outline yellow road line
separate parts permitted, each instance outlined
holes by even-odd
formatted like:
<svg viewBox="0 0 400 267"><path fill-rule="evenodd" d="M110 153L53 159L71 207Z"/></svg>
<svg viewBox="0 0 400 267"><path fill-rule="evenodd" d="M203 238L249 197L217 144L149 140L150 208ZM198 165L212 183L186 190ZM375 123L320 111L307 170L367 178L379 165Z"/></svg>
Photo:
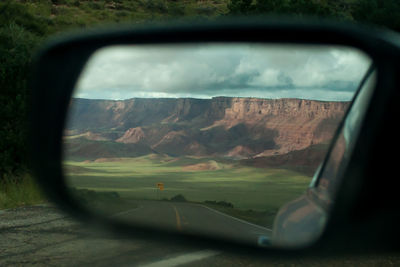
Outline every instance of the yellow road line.
<svg viewBox="0 0 400 267"><path fill-rule="evenodd" d="M180 230L181 230L181 222L179 214L175 206L173 206L174 210L175 210L177 225L177 229Z"/></svg>

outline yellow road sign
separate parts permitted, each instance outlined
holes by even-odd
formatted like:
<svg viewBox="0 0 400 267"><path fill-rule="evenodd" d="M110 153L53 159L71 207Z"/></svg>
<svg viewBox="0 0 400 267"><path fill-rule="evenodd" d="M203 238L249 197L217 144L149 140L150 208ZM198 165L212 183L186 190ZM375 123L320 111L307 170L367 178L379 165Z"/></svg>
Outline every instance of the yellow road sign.
<svg viewBox="0 0 400 267"><path fill-rule="evenodd" d="M160 191L163 191L164 189L164 184L162 183L158 183L156 184Z"/></svg>

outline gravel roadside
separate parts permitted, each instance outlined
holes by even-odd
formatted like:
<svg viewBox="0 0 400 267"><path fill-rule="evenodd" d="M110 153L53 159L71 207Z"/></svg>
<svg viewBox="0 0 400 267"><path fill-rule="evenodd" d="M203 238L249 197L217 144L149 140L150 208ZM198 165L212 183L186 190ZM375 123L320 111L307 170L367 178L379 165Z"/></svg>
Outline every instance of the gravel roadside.
<svg viewBox="0 0 400 267"><path fill-rule="evenodd" d="M0 211L0 266L23 266L27 265L42 266L85 266L89 265L104 266L110 265L114 258L124 253L129 253L133 251L143 244L137 241L123 240L119 240L115 238L100 236L92 230L80 224L63 213L51 205L39 205L35 206L25 207Z"/></svg>
<svg viewBox="0 0 400 267"><path fill-rule="evenodd" d="M81 224L71 218L51 205L38 205L0 211L0 266L136 266L161 261L165 259L177 257L196 251L196 249L178 246L173 242L167 246L154 241L144 240L121 239L97 232L87 226ZM369 255L350 257L323 259L298 259L294 260L274 259L255 259L250 257L221 253L222 254L184 265L193 267L228 266L340 266L400 266L400 253L393 255Z"/></svg>
<svg viewBox="0 0 400 267"><path fill-rule="evenodd" d="M0 211L0 266L108 266L134 266L146 264L188 253L196 249L179 246L173 243L169 246L151 240L129 239L122 239L103 232L96 231L88 226L82 224L71 218L52 205L37 205Z"/></svg>

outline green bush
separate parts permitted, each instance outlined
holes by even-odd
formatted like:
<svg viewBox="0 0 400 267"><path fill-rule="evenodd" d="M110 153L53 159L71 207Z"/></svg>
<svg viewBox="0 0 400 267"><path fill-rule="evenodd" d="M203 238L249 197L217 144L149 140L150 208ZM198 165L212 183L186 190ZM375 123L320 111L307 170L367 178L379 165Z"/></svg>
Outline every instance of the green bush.
<svg viewBox="0 0 400 267"><path fill-rule="evenodd" d="M101 10L104 9L104 4L96 2L89 2L88 4L90 8L97 10Z"/></svg>
<svg viewBox="0 0 400 267"><path fill-rule="evenodd" d="M7 173L13 173L17 171L26 169L27 165L27 160L26 156L27 152L27 132L25 119L27 111L27 101L28 97L27 80L30 68L31 58L36 46L40 40L39 37L14 21L12 21L0 27L0 86L1 90L0 99L0 136L0 177Z"/></svg>
<svg viewBox="0 0 400 267"><path fill-rule="evenodd" d="M162 12L167 13L168 9L166 4L165 1L161 0L146 0L142 2L144 6L149 12Z"/></svg>
<svg viewBox="0 0 400 267"><path fill-rule="evenodd" d="M168 12L171 16L176 17L180 17L184 15L185 14L185 10L183 5L178 3L172 2L171 1L168 5Z"/></svg>
<svg viewBox="0 0 400 267"><path fill-rule="evenodd" d="M79 202L85 205L91 205L98 204L103 202L114 201L120 198L119 194L116 192L100 192L92 190L86 189L77 189L73 187L72 186L69 190L69 191L74 198Z"/></svg>
<svg viewBox="0 0 400 267"><path fill-rule="evenodd" d="M51 0L52 4L57 5L63 5L67 4L67 1L65 0Z"/></svg>
<svg viewBox="0 0 400 267"><path fill-rule="evenodd" d="M229 202L223 201L213 201L207 200L203 202L206 204L215 205L223 207L234 208L233 204Z"/></svg>
<svg viewBox="0 0 400 267"><path fill-rule="evenodd" d="M179 194L175 196L170 199L171 201L180 202L187 202L186 198L181 194Z"/></svg>
<svg viewBox="0 0 400 267"><path fill-rule="evenodd" d="M199 14L202 15L206 15L208 16L212 14L216 11L216 7L202 6L204 7L198 7L194 10Z"/></svg>
<svg viewBox="0 0 400 267"><path fill-rule="evenodd" d="M46 200L36 183L33 179L29 174L25 174L20 177L12 176L3 176L3 178L0 182L0 209L5 209L14 208L19 206L39 204L45 202Z"/></svg>
<svg viewBox="0 0 400 267"><path fill-rule="evenodd" d="M298 16L311 15L315 16L332 17L338 17L338 10L335 8L336 6L330 2L324 1L302 0L255 0L257 1L249 0L231 0L228 6L229 14L236 15L246 15L269 14L288 14Z"/></svg>
<svg viewBox="0 0 400 267"><path fill-rule="evenodd" d="M384 26L395 30L400 32L400 2L397 0L387 0L383 1L377 0L359 0L353 11L353 16L356 21Z"/></svg>
<svg viewBox="0 0 400 267"><path fill-rule="evenodd" d="M118 11L114 13L116 14L115 15L118 17L126 17L130 14L128 12L124 11Z"/></svg>

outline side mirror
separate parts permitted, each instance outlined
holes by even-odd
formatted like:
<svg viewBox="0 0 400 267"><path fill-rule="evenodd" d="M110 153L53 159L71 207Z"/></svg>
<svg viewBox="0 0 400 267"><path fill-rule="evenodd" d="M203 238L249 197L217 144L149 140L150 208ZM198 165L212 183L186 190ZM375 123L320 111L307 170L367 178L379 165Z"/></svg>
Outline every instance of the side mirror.
<svg viewBox="0 0 400 267"><path fill-rule="evenodd" d="M33 159L36 176L51 200L79 218L127 235L164 240L174 239L203 246L260 251L312 250L325 244L344 250L334 239L357 225L357 219L349 217L349 211L355 207L370 156L355 154L361 146L373 146L379 117L369 117L372 112L382 112L382 106L370 105L372 97L383 105L392 92L394 60L399 54L399 48L387 35L352 26L308 21L289 21L277 23L272 21L242 21L195 25L176 25L102 31L55 40L47 46L37 58L33 86L31 130ZM356 238L349 237L346 248L354 246Z"/></svg>

